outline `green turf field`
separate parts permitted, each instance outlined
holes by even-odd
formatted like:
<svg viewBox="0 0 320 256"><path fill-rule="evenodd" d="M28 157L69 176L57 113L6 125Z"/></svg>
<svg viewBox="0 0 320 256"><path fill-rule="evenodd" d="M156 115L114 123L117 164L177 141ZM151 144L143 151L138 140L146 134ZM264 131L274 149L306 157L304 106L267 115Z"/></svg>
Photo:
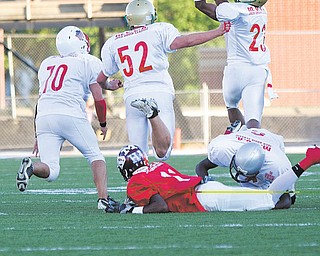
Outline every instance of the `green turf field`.
<svg viewBox="0 0 320 256"><path fill-rule="evenodd" d="M20 165L20 159L0 159L0 199L0 255L77 255L197 255L308 255L320 255L320 166L311 167L298 181L296 187L298 192L296 204L288 210L257 212L232 212L148 214L141 215L129 214L107 214L97 208L97 195L87 163L83 158L61 158L61 174L56 182L48 183L35 177L31 179L27 192L22 193L17 190L15 182L16 173ZM122 201L125 197L125 183L117 170L115 157L106 157L108 166L109 182L109 194L116 199ZM195 164L205 156L172 156L168 162L185 174L194 174ZM236 185L229 176L227 169L218 168L211 172L217 174L216 179L230 185ZM302 158L302 155L289 155L291 162L295 163Z"/></svg>

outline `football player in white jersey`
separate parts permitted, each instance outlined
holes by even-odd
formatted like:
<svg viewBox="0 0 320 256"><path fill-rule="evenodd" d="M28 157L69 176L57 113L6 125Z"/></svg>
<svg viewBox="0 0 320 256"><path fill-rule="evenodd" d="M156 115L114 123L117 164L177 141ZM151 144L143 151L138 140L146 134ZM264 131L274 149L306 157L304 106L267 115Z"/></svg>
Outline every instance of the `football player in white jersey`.
<svg viewBox="0 0 320 256"><path fill-rule="evenodd" d="M109 88L107 78L120 71L124 80L124 99L126 107L126 123L128 135L130 143L138 145L142 148L144 152L148 152L148 138L150 134L155 157L160 160L165 160L170 156L175 128L175 118L173 106L173 102L175 95L173 83L170 75L168 71L169 64L167 55L181 48L195 46L206 42L222 35L229 30L230 22L222 23L218 29L205 32L186 35L180 35L179 31L171 24L160 22L155 23L156 18L156 12L152 3L147 0L133 0L126 6L126 19L130 30L114 35L106 41L101 51L101 56L103 64L103 68L97 79L98 83L104 88Z"/></svg>
<svg viewBox="0 0 320 256"><path fill-rule="evenodd" d="M196 169L197 175L202 177L205 180L211 180L213 176L209 176L209 170L218 166L223 167L228 167L232 178L242 186L258 189L267 189L270 185L277 177L291 169L291 164L285 153L283 137L264 129L252 128L248 130L244 125L241 130L237 132L225 135L219 135L211 141L208 147L208 156L197 164ZM260 157L264 158L262 166L256 164ZM289 190L294 191L294 185Z"/></svg>
<svg viewBox="0 0 320 256"><path fill-rule="evenodd" d="M264 5L268 0L235 0L235 3L229 3L228 0L215 0L216 4L208 3L204 0L195 0L195 7L211 18L220 22L231 21L231 27L230 32L225 35L227 47L227 65L224 70L224 75L222 84L224 101L228 111L228 116L231 123L240 120L242 124L246 124L248 128L260 128L264 104L264 96L265 88L268 78L268 86L271 86L271 74L268 65L270 61L270 53L268 48L265 44L266 29L267 23L267 12ZM244 116L239 109L239 103L242 98Z"/></svg>
<svg viewBox="0 0 320 256"><path fill-rule="evenodd" d="M74 26L68 26L59 31L56 37L56 43L57 49L60 55L47 57L41 64L38 72L39 88L39 98L36 109L35 123L36 129L36 141L33 153L40 156L40 162L32 162L29 157L23 159L16 178L17 186L20 191L25 191L32 175L42 178L50 182L58 178L60 171L60 152L62 145L66 140L79 150L87 160L92 170L94 182L96 186L98 195L98 208L103 209L116 203L112 198L108 196L107 187L107 173L105 160L100 150L96 136L85 112L87 95L91 93L94 99L97 116L100 123L103 139L105 138L107 130L106 121L106 104L102 94L102 90L96 79L102 67L101 60L89 54L89 43L86 39L85 34L78 28ZM110 83L118 84L120 81L114 81Z"/></svg>

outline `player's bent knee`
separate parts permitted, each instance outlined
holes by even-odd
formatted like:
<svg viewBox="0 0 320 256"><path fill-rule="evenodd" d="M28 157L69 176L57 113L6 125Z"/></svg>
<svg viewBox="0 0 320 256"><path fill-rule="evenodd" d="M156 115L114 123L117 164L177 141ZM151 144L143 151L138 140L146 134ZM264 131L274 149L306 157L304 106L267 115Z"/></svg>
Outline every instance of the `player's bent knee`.
<svg viewBox="0 0 320 256"><path fill-rule="evenodd" d="M86 156L88 162L91 164L95 161L104 161L105 163L105 159L103 155L101 154L97 155L91 156Z"/></svg>
<svg viewBox="0 0 320 256"><path fill-rule="evenodd" d="M171 154L172 148L171 146L168 150L164 151L156 152L154 149L154 154L156 159L159 161L163 161L167 160L170 156Z"/></svg>
<svg viewBox="0 0 320 256"><path fill-rule="evenodd" d="M60 172L60 166L50 166L49 164L50 173L48 177L45 179L49 182L55 181L58 177Z"/></svg>

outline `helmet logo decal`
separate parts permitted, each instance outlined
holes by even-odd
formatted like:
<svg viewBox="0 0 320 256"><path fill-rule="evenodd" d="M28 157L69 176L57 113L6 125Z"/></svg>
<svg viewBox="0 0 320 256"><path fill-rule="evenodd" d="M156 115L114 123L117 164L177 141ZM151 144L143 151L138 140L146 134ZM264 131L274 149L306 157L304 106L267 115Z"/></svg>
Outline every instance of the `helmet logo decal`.
<svg viewBox="0 0 320 256"><path fill-rule="evenodd" d="M78 38L80 39L78 40L84 40L84 36L82 32L83 31L77 30L76 29L76 34L74 35Z"/></svg>

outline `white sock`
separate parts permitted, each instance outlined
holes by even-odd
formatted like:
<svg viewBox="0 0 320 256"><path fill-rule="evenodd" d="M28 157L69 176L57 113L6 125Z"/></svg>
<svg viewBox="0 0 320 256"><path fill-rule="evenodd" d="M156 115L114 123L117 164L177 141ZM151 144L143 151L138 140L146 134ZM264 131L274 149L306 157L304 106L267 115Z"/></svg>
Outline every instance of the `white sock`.
<svg viewBox="0 0 320 256"><path fill-rule="evenodd" d="M268 190L270 191L274 191L276 193L272 194L272 198L275 204L277 203L281 195L287 190L296 182L298 178L296 174L292 171L294 170L290 170L277 177L271 184Z"/></svg>

